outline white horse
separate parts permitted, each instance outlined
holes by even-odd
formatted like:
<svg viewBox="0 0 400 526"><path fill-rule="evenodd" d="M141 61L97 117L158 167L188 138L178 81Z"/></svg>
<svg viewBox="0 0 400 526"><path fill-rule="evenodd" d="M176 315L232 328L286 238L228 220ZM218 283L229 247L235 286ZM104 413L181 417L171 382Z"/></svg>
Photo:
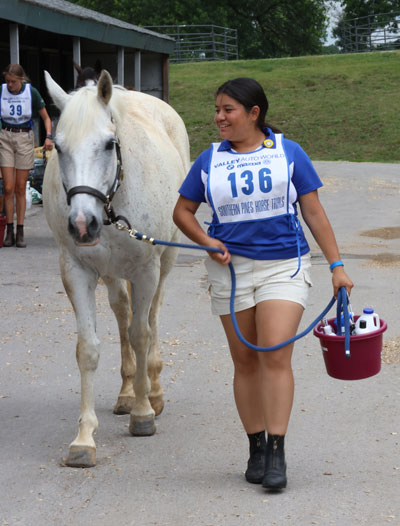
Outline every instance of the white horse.
<svg viewBox="0 0 400 526"><path fill-rule="evenodd" d="M68 95L45 71L47 86L52 99L61 111L54 143L56 151L51 155L45 172L43 194L46 218L59 246L62 281L75 313L78 333L76 354L81 376L81 405L77 438L70 445L67 466L93 467L96 462L96 447L93 435L99 425L95 412L93 381L99 358L96 318L95 291L99 278L107 285L110 305L116 317L120 333L122 385L114 413L130 413L130 434L143 436L155 434L154 417L163 410L163 393L159 378L162 362L158 348L158 318L165 280L175 261L177 249L138 241L113 225L102 226L107 214L113 220L112 212L124 218L119 220L120 225L130 224L132 228L162 240L178 241L179 234L172 220L172 210L177 197L177 190L189 166L189 144L185 127L180 117L168 104L154 97L113 85L109 73L102 71L97 87L85 87ZM131 283L131 295L127 291L126 282Z"/></svg>

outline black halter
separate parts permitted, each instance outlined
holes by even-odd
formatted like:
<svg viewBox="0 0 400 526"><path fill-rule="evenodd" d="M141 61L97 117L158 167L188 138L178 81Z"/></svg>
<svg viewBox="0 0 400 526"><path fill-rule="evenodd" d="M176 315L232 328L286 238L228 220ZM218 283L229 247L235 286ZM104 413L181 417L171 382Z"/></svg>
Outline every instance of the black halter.
<svg viewBox="0 0 400 526"><path fill-rule="evenodd" d="M111 205L111 202L115 194L118 189L123 178L122 160L119 140L117 138L115 142L117 161L116 175L113 183L108 193L104 194L95 188L83 185L73 187L68 190L64 187L66 193L67 203L69 206L71 202L71 197L77 194L83 193L91 195L97 198L103 202L105 211L108 219L104 220L104 224L108 225L117 221L118 217L115 215Z"/></svg>

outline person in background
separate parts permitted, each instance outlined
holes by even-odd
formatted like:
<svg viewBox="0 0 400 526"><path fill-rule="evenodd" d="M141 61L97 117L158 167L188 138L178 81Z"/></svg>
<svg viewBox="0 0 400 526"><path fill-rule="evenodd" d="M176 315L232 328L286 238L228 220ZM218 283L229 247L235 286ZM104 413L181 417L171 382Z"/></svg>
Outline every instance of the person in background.
<svg viewBox="0 0 400 526"><path fill-rule="evenodd" d="M3 214L4 202L4 196L3 183L3 179L0 172L0 216L4 215Z"/></svg>
<svg viewBox="0 0 400 526"><path fill-rule="evenodd" d="M100 72L91 67L87 67L83 68L74 62L74 67L78 74L75 85L75 89L80 89L81 87L92 86L98 85L97 84Z"/></svg>
<svg viewBox="0 0 400 526"><path fill-rule="evenodd" d="M30 170L34 167L34 135L32 129L32 119L39 114L43 121L46 131L46 136L43 147L46 150L51 150L53 146L52 139L52 125L43 100L39 92L29 83L21 64L10 64L3 73L5 80L0 89L0 110L1 120L0 143L0 164L4 188L4 204L7 221L7 228L3 246L8 247L15 245L20 248L26 247L24 236L24 223L26 208L26 185ZM15 236L14 227L14 194L16 199L16 208L17 230Z"/></svg>
<svg viewBox="0 0 400 526"><path fill-rule="evenodd" d="M180 230L195 243L220 249L221 253L210 252L206 264L210 286L212 313L219 315L227 337L234 366L234 397L243 426L248 435L250 455L245 476L248 482L261 484L270 491L286 488L287 482L284 442L293 402L294 382L291 364L293 342L275 351L258 352L243 344L236 334L230 314L231 279L228 264L232 262L236 275L236 291L234 307L240 331L247 341L260 347L270 347L283 343L295 336L305 307L310 286L310 250L299 221L297 207L329 264L335 297L342 286L350 293L353 284L344 270L333 230L318 197L318 189L322 184L309 158L298 144L285 138L281 132L264 121L269 105L263 89L253 78L238 78L225 83L217 90L215 120L222 142L213 144L197 158L181 187L173 218ZM201 202L208 202L212 211L212 221L206 234L196 219L195 214Z"/></svg>

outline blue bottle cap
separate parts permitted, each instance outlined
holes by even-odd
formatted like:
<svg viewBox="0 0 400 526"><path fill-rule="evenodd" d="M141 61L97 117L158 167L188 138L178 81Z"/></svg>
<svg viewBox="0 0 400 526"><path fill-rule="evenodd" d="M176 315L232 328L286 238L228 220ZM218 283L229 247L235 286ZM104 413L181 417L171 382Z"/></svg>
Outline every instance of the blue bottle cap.
<svg viewBox="0 0 400 526"><path fill-rule="evenodd" d="M343 315L342 313L340 318L342 327L344 327L344 313ZM333 323L334 323L335 328L337 325L337 318L335 318ZM352 316L349 312L349 321L352 321ZM372 311L373 313L373 310Z"/></svg>
<svg viewBox="0 0 400 526"><path fill-rule="evenodd" d="M368 314L373 314L374 312L373 308L364 308L363 311L363 313Z"/></svg>

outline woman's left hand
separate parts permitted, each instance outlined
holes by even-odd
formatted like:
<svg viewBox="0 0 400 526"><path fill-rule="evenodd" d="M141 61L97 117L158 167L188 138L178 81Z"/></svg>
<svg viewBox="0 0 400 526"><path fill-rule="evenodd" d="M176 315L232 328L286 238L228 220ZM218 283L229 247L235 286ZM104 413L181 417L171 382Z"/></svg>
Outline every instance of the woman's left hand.
<svg viewBox="0 0 400 526"><path fill-rule="evenodd" d="M52 150L53 148L53 143L52 139L48 138L46 138L44 143L43 145L43 149L46 150Z"/></svg>
<svg viewBox="0 0 400 526"><path fill-rule="evenodd" d="M344 270L343 266L338 266L333 269L332 276L332 281L334 292L334 297L337 298L338 291L342 286L346 288L348 294L350 297L351 289L353 288L354 284Z"/></svg>

